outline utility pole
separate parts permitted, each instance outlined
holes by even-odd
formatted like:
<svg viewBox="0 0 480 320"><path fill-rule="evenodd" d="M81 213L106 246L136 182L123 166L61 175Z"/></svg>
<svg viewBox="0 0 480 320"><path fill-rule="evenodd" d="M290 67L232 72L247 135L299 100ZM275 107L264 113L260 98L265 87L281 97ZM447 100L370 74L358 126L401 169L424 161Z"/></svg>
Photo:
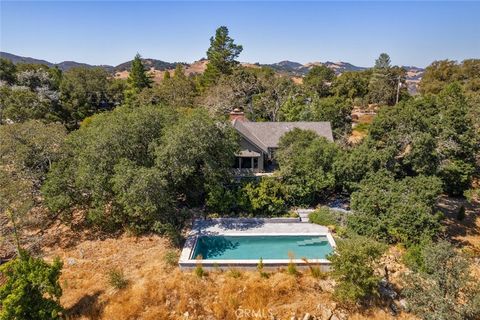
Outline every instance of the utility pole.
<svg viewBox="0 0 480 320"><path fill-rule="evenodd" d="M401 84L400 79L401 81L401 76L398 76L397 92L396 95L396 101L395 105L398 104L400 91Z"/></svg>

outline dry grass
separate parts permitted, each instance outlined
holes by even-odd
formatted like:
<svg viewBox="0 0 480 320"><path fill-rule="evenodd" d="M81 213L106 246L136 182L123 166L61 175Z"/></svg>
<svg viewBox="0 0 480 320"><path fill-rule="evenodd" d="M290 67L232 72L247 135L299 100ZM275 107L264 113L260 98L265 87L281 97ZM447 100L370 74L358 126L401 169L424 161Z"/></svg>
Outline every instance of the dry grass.
<svg viewBox="0 0 480 320"><path fill-rule="evenodd" d="M354 145L359 143L365 138L368 133L368 130L364 130L366 124L367 125L368 125L372 123L375 116L376 115L369 114L357 113L353 113L351 114L355 116L354 122L358 125L363 125L365 126L360 126L356 129L357 128L353 128L352 132L348 140L349 143Z"/></svg>
<svg viewBox="0 0 480 320"><path fill-rule="evenodd" d="M206 277L199 278L192 272L183 272L168 265L164 255L171 250L166 240L157 236L132 237L124 236L116 239L96 240L87 240L67 249L54 249L48 255L48 259L58 255L65 262L61 280L64 293L61 301L71 319L184 319L188 312L189 319L237 319L235 312L240 308L273 312L278 319L290 319L292 315L301 316L308 312L313 315L320 314L325 305L334 305L331 298L332 282L327 279L317 279L311 276L308 271L298 276L291 276L284 271L272 273L269 278L262 277L258 271L235 271L241 274L235 277L227 270L223 272L210 271ZM126 288L119 290L112 288L108 282L108 273L113 268L121 269L129 283ZM353 313L349 319L391 319L390 315L384 311L374 307L368 314ZM407 315L402 315L396 319L412 319Z"/></svg>

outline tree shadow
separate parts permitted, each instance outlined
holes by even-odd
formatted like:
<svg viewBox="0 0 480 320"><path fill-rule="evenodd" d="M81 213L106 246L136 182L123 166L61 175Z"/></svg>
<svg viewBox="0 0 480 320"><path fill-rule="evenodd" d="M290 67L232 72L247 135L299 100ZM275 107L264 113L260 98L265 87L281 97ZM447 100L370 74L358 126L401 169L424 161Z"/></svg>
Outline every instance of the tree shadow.
<svg viewBox="0 0 480 320"><path fill-rule="evenodd" d="M472 203L468 202L465 198L456 198L443 196L437 201L436 208L444 214L444 224L446 228L445 234L453 243L460 245L473 245L469 241L461 238L470 237L480 237L480 222L477 220L480 219L480 204L476 202ZM458 213L462 205L465 209L465 217L459 221L458 217Z"/></svg>
<svg viewBox="0 0 480 320"><path fill-rule="evenodd" d="M80 317L86 317L93 320L100 319L102 314L105 303L99 301L99 297L104 291L97 291L92 294L88 294L79 299L74 305L69 308L65 310L66 319L74 319Z"/></svg>

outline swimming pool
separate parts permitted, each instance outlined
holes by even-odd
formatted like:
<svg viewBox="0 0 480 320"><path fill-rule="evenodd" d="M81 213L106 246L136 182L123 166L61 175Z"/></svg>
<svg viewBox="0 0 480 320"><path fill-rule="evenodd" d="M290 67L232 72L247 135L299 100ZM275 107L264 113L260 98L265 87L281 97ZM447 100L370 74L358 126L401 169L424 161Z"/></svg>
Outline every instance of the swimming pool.
<svg viewBox="0 0 480 320"><path fill-rule="evenodd" d="M293 262L300 268L308 268L312 263L327 272L331 264L327 256L334 251L336 246L334 239L327 227L303 222L297 218L218 218L216 219L195 219L186 240L179 258L179 267L183 270L192 270L199 265L207 269L241 268L250 269L256 269L261 258L266 269L275 270L286 267L289 263ZM305 257L308 261L303 260Z"/></svg>
<svg viewBox="0 0 480 320"><path fill-rule="evenodd" d="M195 247L192 253L191 259L213 260L258 260L261 258L265 260L274 259L301 259L306 258L310 260L325 259L333 250L326 236L296 236L292 235L288 236L267 235L261 236L249 236L245 235L239 236L220 235L218 236L198 236Z"/></svg>

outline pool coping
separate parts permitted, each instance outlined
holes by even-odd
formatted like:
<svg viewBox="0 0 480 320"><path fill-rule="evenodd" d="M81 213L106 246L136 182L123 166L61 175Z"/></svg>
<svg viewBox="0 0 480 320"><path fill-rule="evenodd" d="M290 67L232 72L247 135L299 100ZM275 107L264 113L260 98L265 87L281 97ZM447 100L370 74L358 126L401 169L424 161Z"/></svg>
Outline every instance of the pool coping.
<svg viewBox="0 0 480 320"><path fill-rule="evenodd" d="M198 264L207 269L214 268L230 267L243 268L256 268L261 259L233 259L223 260L201 259L196 259L192 257L198 238L201 236L209 235L209 233L203 233L201 229L194 228L189 234L187 238L179 259L179 267L183 270L189 270L195 268ZM213 235L236 236L325 236L333 249L337 247L332 235L328 230L324 232L305 232L301 233L297 232L293 233L283 232L271 232L267 233L261 232L236 232L232 231L224 232L218 232ZM313 265L321 266L322 271L328 271L331 262L327 259L310 259L306 261L302 259L262 259L263 266L267 268L275 268L287 266L291 262L300 267L307 267ZM295 223L304 224L306 223L289 221L284 223ZM283 223L277 221L271 223ZM244 220L238 219L242 223ZM221 222L220 218L218 221Z"/></svg>

